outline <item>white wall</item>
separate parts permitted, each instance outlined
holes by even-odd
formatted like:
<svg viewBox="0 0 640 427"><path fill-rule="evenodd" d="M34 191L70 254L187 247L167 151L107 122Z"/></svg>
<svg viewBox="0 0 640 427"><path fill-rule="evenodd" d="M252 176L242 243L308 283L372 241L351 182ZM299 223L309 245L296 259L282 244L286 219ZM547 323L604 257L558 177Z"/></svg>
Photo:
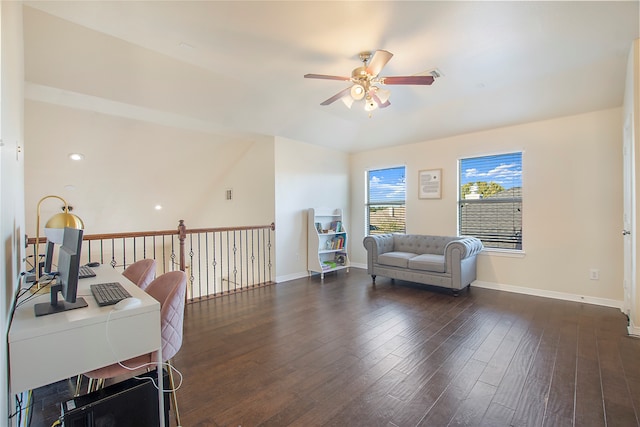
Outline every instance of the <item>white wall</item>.
<svg viewBox="0 0 640 427"><path fill-rule="evenodd" d="M0 79L1 83L0 94L0 232L2 243L0 247L0 257L4 260L0 281L3 290L0 294L0 319L3 331L8 332L9 322L13 297L18 286L19 274L22 270L24 219L23 179L24 163L20 147L24 147L23 126L23 83L24 79L22 29L22 3L2 1L0 5ZM8 399L7 348L6 339L2 339L0 347L0 391L0 402L0 420L6 420L1 425L7 425L7 408L13 408L13 402Z"/></svg>
<svg viewBox="0 0 640 427"><path fill-rule="evenodd" d="M275 140L275 177L276 221L276 271L277 281L289 280L307 275L307 209L313 207L322 207L343 208L345 218L349 219L349 163L347 154L305 143L278 137ZM345 228L350 232L350 224L345 220ZM349 237L348 246L355 241Z"/></svg>
<svg viewBox="0 0 640 427"><path fill-rule="evenodd" d="M27 235L35 236L36 207L39 199L48 194L60 195L74 207L74 212L84 220L86 234L114 232L176 229L179 219L184 219L188 228L269 224L274 220L273 181L273 162L263 160L273 157L273 138L222 142L214 135L41 102L27 101L25 105L26 173ZM41 203L41 216L43 221L57 213L61 203L52 198ZM86 156L82 162L74 162L67 157L70 152L81 152ZM226 188L234 188L234 199L227 203L224 192ZM156 203L164 206L160 212L154 209Z"/></svg>
<svg viewBox="0 0 640 427"><path fill-rule="evenodd" d="M210 166L204 166L210 176L200 189L195 182L190 183L187 189L200 200L200 204L196 203L194 211L189 214L194 218L191 227L224 227L271 224L275 218L274 165L274 137L264 137L233 143L211 150L208 158L204 155L203 162ZM226 200L226 190L232 190L232 200ZM202 156L202 153L193 153L194 156Z"/></svg>
<svg viewBox="0 0 640 427"><path fill-rule="evenodd" d="M560 296L610 305L619 306L623 298L622 285L622 173L621 169L622 111L617 108L609 110L475 133L403 146L354 154L351 160L351 208L352 262L366 264L365 251L361 244L365 229L364 206L365 194L364 175L366 170L401 164L407 165L407 233L457 235L457 160L464 157L519 151L523 151L523 257L481 255L478 266L478 280L486 286L551 295L558 292ZM442 200L418 199L417 179L419 169L443 168ZM589 280L590 268L600 269L600 281Z"/></svg>
<svg viewBox="0 0 640 427"><path fill-rule="evenodd" d="M636 39L630 48L626 78L623 114L623 125L628 119L634 139L633 143L635 152L635 157L633 161L634 176L640 178L640 86L638 83L640 80L640 39ZM631 200L636 203L632 208L632 222L634 225L632 229L635 233L631 235L632 243L636 258L632 260L634 267L631 274L636 273L635 277L631 277L631 307L629 315L630 319L629 332L640 337L640 292L637 287L640 286L640 268L637 267L640 263L638 248L640 240L638 236L637 219L636 215L640 210L637 205L640 200L640 187L637 182L637 178L632 187L636 191Z"/></svg>

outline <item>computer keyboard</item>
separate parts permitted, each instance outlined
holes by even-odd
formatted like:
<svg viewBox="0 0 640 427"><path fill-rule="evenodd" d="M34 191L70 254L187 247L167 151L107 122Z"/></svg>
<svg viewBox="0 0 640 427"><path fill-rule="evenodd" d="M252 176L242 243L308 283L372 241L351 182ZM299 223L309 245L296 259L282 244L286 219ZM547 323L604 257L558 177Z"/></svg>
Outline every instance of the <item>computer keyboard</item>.
<svg viewBox="0 0 640 427"><path fill-rule="evenodd" d="M120 301L131 296L120 283L116 282L110 283L90 284L90 288L93 295L99 306L106 306L115 304Z"/></svg>
<svg viewBox="0 0 640 427"><path fill-rule="evenodd" d="M91 268L86 266L87 265L83 265L79 267L79 279L94 277L96 276L96 274Z"/></svg>

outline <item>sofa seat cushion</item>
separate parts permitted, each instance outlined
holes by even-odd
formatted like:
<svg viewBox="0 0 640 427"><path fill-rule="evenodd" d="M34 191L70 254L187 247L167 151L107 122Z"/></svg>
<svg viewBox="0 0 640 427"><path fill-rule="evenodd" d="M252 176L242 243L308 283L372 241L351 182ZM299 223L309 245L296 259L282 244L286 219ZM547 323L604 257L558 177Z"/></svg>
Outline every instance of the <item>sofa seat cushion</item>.
<svg viewBox="0 0 640 427"><path fill-rule="evenodd" d="M422 254L414 257L408 260L408 267L411 269L421 270L442 273L446 272L445 271L445 257L442 255L426 254Z"/></svg>
<svg viewBox="0 0 640 427"><path fill-rule="evenodd" d="M417 256L417 254L408 252L394 252L381 253L378 257L378 263L380 264L397 267L406 268L408 267L408 261L413 258Z"/></svg>

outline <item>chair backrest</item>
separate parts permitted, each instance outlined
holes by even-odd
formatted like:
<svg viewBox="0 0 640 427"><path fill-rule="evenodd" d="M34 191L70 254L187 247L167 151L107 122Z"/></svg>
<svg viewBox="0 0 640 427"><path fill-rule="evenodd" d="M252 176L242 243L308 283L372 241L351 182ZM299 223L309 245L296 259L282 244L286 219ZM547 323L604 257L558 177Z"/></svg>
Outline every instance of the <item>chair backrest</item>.
<svg viewBox="0 0 640 427"><path fill-rule="evenodd" d="M186 285L187 278L185 273L181 271L173 271L161 275L152 281L147 288L146 292L157 300L161 305L161 326L162 348L163 361L169 360L177 353L180 348L182 343ZM152 361L156 361L155 352Z"/></svg>
<svg viewBox="0 0 640 427"><path fill-rule="evenodd" d="M156 271L156 261L153 259L144 259L137 261L130 265L124 270L123 275L140 287L141 289L145 290L154 279Z"/></svg>

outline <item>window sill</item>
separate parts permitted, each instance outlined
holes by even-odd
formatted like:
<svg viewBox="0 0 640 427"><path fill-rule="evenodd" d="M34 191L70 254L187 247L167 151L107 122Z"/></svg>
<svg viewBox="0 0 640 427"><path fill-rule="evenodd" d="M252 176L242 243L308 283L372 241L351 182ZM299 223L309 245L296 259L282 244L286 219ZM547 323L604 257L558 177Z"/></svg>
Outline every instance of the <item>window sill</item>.
<svg viewBox="0 0 640 427"><path fill-rule="evenodd" d="M485 256L494 256L503 257L520 258L524 258L526 254L523 250L500 249L494 248L484 248L478 255Z"/></svg>

